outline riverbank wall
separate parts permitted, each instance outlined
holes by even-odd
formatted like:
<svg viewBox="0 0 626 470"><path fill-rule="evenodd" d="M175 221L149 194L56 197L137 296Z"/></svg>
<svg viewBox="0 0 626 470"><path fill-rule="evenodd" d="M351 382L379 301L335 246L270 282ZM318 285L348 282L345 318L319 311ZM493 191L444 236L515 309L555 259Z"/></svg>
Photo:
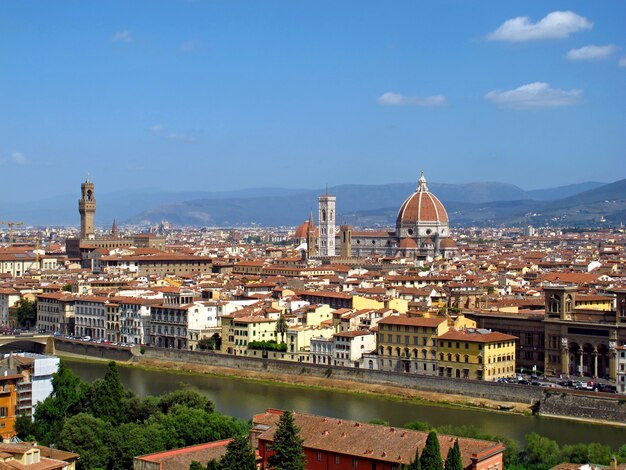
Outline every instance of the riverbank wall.
<svg viewBox="0 0 626 470"><path fill-rule="evenodd" d="M563 393L558 391L546 390L537 405L537 412L544 415L565 416L586 420L602 420L622 423L626 423L626 397L619 397L593 394L569 393Z"/></svg>
<svg viewBox="0 0 626 470"><path fill-rule="evenodd" d="M55 348L58 354L69 353L73 355L90 357L121 362L125 362L129 361L133 358L133 354L129 348L125 348L114 346L87 342L62 339L55 339Z"/></svg>
<svg viewBox="0 0 626 470"><path fill-rule="evenodd" d="M225 368L250 370L267 374L267 379L272 380L272 374L305 375L311 377L328 378L353 382L409 388L430 392L465 396L507 402L515 402L530 405L535 404L541 397L542 390L537 387L520 385L515 387L507 384L469 380L462 380L433 376L423 376L365 369L332 367L316 364L302 363L249 357L225 355L208 352L189 351L144 347L144 354L136 355L135 360L140 363L142 358L179 363L187 363Z"/></svg>

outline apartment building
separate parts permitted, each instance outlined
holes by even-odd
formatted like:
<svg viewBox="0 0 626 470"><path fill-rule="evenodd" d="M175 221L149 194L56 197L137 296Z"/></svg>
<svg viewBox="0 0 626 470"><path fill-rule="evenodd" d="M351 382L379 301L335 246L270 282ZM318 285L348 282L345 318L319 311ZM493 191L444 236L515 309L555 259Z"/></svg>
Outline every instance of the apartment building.
<svg viewBox="0 0 626 470"><path fill-rule="evenodd" d="M75 308L77 296L66 292L58 292L56 293L47 293L37 295L37 328L48 333L53 333L57 332L64 335L71 335L75 334Z"/></svg>
<svg viewBox="0 0 626 470"><path fill-rule="evenodd" d="M438 337L438 375L447 377L491 381L513 376L515 372L515 345L517 338L514 336L482 329L466 329L462 330L450 330Z"/></svg>
<svg viewBox="0 0 626 470"><path fill-rule="evenodd" d="M451 328L475 327L475 323L462 315L455 317L445 317L441 316L427 317L400 315L390 315L378 321L377 347L379 358L378 370L385 370L430 375L437 375L437 339Z"/></svg>

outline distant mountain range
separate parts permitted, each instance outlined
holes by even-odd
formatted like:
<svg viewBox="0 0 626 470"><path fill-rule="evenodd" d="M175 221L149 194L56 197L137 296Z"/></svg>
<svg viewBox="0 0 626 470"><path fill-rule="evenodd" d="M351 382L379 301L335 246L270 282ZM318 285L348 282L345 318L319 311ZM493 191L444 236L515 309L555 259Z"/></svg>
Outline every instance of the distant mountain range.
<svg viewBox="0 0 626 470"><path fill-rule="evenodd" d="M308 218L309 211L317 212L317 197L326 190L299 190L279 188L254 188L242 190L217 192L171 192L158 189L133 190L111 193L96 193L97 205L96 220L97 226L108 226L115 217L120 224L148 225L167 220L176 226L295 226ZM528 191L511 184L488 182L460 184L428 183L429 189L442 200L448 211L452 225L463 226L472 225L525 224L542 225L596 225L601 216L614 225L626 220L626 179L610 184L592 182ZM338 222L361 226L393 226L399 205L415 190L416 182L380 185L340 185L328 188L328 192L337 197ZM27 225L78 225L77 194L52 198L37 202L17 204L0 203L0 218L24 220Z"/></svg>

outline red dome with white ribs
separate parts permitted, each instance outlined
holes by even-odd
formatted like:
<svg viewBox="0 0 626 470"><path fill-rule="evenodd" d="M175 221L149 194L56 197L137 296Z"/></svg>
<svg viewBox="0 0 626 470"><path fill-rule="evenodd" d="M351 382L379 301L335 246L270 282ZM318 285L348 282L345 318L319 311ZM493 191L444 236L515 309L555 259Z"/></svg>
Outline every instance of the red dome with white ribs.
<svg viewBox="0 0 626 470"><path fill-rule="evenodd" d="M400 208L398 213L396 222L398 226L403 225L426 223L448 224L448 215L443 205L438 198L428 191L423 173L420 178L418 187L414 193L406 199Z"/></svg>
<svg viewBox="0 0 626 470"><path fill-rule="evenodd" d="M294 237L296 239L306 239L309 228L309 221L305 221L300 225L297 228L295 232ZM319 236L317 227L313 226L313 233L317 238L318 234Z"/></svg>

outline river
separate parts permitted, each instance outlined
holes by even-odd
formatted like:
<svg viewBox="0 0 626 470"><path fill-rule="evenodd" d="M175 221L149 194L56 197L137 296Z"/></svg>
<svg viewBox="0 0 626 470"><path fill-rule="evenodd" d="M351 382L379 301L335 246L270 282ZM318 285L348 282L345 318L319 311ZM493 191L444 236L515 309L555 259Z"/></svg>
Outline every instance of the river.
<svg viewBox="0 0 626 470"><path fill-rule="evenodd" d="M508 413L420 404L371 396L362 396L339 391L316 390L279 384L269 384L232 378L187 374L175 371L156 371L120 365L119 369L122 383L139 396L158 395L184 387L189 387L203 394L215 403L217 409L222 413L247 420L268 408L292 409L300 412L352 420L367 421L377 418L396 426L415 420L426 421L436 426L447 424L456 425L472 425L491 434L505 436L523 442L525 434L535 432L555 440L560 444L572 444L580 442L598 442L609 445L615 450L626 443L626 427L603 425L539 416L526 416ZM90 382L105 375L106 363L85 362L68 358L64 359L73 371L86 381Z"/></svg>

